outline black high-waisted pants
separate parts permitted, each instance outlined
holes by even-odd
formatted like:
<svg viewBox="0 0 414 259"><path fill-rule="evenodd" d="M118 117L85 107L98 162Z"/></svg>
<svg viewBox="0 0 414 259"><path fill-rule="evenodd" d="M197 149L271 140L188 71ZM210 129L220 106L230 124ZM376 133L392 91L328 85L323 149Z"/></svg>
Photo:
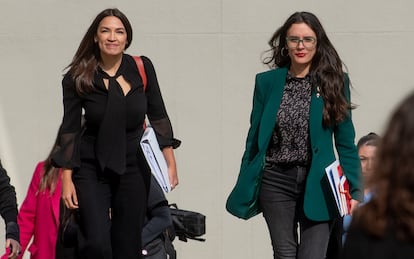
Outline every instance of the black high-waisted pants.
<svg viewBox="0 0 414 259"><path fill-rule="evenodd" d="M79 253L79 258L84 259L140 259L142 250L141 243L141 236L142 228L146 211L147 197L147 187L149 186L150 172L146 170L149 167L138 163L145 163L144 158L140 159L136 156L138 151L135 143L132 149L136 152L128 152L127 159L127 167L126 171L123 175L119 175L109 170L101 171L96 159L81 159L81 169L73 174L73 180L76 189L79 204L80 220L80 231L78 243Z"/></svg>

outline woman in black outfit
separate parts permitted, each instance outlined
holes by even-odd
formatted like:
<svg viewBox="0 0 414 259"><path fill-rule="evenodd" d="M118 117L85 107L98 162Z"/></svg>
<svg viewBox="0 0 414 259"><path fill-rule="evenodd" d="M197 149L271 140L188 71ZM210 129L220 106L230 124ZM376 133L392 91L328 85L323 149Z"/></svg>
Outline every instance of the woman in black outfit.
<svg viewBox="0 0 414 259"><path fill-rule="evenodd" d="M155 131L167 162L172 189L178 184L178 180L173 149L179 146L180 142L174 139L172 129L160 91L153 65L148 57L142 57L148 81L145 92L134 58L123 52L130 46L132 39L132 28L126 16L117 9L106 9L97 15L83 38L62 82L63 90L64 115L60 133L60 147L53 156L54 164L63 168L62 198L67 208L74 209L79 208L81 233L78 242L80 258L100 259L141 258L141 233L144 220L150 179L150 171L139 145L139 140L143 133L143 125L146 114ZM84 111L85 123L81 128L82 109ZM111 216L108 214L111 207Z"/></svg>

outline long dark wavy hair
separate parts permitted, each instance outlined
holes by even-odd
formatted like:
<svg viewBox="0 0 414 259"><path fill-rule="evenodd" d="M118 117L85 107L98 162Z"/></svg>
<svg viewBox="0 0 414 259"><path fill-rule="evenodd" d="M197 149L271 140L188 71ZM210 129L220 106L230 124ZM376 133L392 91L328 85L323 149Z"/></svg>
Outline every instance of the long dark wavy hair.
<svg viewBox="0 0 414 259"><path fill-rule="evenodd" d="M373 193L372 198L369 202L361 207L355 212L353 222L370 234L382 238L387 231L392 231L399 240L414 242L414 151L414 91L404 100L400 104L393 113L389 120L388 125L378 147L376 154L376 162L374 165L374 177L369 178L367 184Z"/></svg>
<svg viewBox="0 0 414 259"><path fill-rule="evenodd" d="M314 90L318 85L324 101L323 122L324 126L332 126L342 121L345 117L349 115L349 111L355 107L346 100L344 92L344 80L343 63L334 47L328 38L324 29L319 20L314 14L307 12L294 12L286 21L272 36L268 43L271 47L267 52L271 55L264 58L263 63L267 65L271 68L282 67L289 67L291 63L290 57L286 54L287 46L286 40L287 32L293 24L304 23L308 25L315 33L317 39L316 52L313 58L309 73L310 74Z"/></svg>
<svg viewBox="0 0 414 259"><path fill-rule="evenodd" d="M66 68L69 68L68 72L74 80L78 94L84 94L90 92L93 88L94 73L96 72L100 58L100 50L98 45L94 40L100 23L105 17L112 16L119 18L124 25L127 35L127 40L125 48L126 49L131 45L133 32L131 25L127 17L119 10L115 8L111 9L106 9L99 13L93 21L83 38L71 62Z"/></svg>

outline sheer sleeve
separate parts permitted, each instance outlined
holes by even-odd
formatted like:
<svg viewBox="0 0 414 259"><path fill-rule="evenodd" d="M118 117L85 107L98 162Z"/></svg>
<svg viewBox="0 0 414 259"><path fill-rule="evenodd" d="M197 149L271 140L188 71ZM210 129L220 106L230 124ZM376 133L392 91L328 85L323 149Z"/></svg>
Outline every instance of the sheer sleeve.
<svg viewBox="0 0 414 259"><path fill-rule="evenodd" d="M66 74L62 81L64 114L62 123L59 130L58 144L53 152L52 158L52 162L55 167L73 169L79 168L80 162L79 150L81 130L81 117L82 111L81 98L77 93L75 88L74 81Z"/></svg>
<svg viewBox="0 0 414 259"><path fill-rule="evenodd" d="M181 142L180 140L174 138L173 131L165 106L161 93L156 74L155 70L152 63L148 57L142 56L147 76L147 83L146 94L148 103L147 110L147 115L151 125L156 133L159 144L161 149L165 147L171 147L176 148L180 146Z"/></svg>

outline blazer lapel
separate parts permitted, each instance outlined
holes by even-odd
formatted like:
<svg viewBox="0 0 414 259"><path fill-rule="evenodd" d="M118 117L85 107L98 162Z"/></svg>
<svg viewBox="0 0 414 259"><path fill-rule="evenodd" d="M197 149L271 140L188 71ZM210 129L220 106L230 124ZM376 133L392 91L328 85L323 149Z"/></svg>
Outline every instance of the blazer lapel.
<svg viewBox="0 0 414 259"><path fill-rule="evenodd" d="M321 132L322 122L323 107L324 105L323 99L321 95L317 95L316 91L312 91L310 107L309 122L310 139L313 140L319 139L318 138L317 134Z"/></svg>
<svg viewBox="0 0 414 259"><path fill-rule="evenodd" d="M266 103L261 120L261 124L260 124L258 144L259 150L266 150L272 133L274 129L276 122L277 112L279 108L285 85L286 84L287 68L279 68L274 71L274 75L271 83L271 89L269 89L269 96Z"/></svg>

